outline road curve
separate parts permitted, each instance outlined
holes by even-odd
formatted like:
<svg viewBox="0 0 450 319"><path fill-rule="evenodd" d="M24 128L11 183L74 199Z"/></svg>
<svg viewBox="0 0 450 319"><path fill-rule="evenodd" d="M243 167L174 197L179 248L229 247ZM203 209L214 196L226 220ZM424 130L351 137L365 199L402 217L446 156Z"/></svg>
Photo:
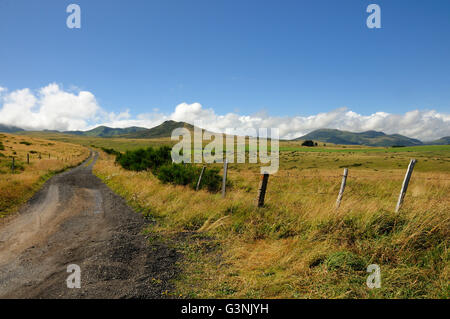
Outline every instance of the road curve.
<svg viewBox="0 0 450 319"><path fill-rule="evenodd" d="M179 256L175 251L160 243L148 245L142 232L145 222L141 215L133 211L126 203L124 199L114 193L98 178L92 174L92 168L99 155L92 151L90 158L79 166L51 178L19 212L17 216L0 227L0 298L159 298L166 297L165 292L171 289L170 280L177 275L176 262ZM66 281L69 275L66 268L72 264L79 265L81 272L81 288L68 288Z"/></svg>

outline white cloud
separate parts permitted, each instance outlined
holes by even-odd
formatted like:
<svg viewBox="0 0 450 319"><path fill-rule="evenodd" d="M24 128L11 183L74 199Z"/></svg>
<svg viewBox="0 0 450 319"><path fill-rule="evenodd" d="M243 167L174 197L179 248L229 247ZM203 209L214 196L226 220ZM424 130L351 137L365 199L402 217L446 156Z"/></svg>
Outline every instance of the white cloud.
<svg viewBox="0 0 450 319"><path fill-rule="evenodd" d="M72 130L86 127L89 120L94 120L96 116L101 110L93 94L86 91L81 91L77 94L67 92L61 89L58 85L53 83L35 92L28 89L17 90L5 95L1 99L3 104L0 110L0 122L21 127L25 129L33 129Z"/></svg>
<svg viewBox="0 0 450 319"><path fill-rule="evenodd" d="M105 125L113 127L121 127L138 126L150 128L170 119L192 123L202 122L202 127L212 131L223 132L228 128L242 129L257 128L263 127L268 128L276 127L280 129L280 137L288 139L298 137L319 128L334 128L358 132L370 130L382 131L389 134L397 133L427 141L450 135L450 114L442 113L432 110L413 110L403 114L394 114L383 112L377 112L370 115L362 115L345 108L340 108L324 113L308 116L301 116L281 117L271 116L264 112L250 115L241 115L234 112L221 115L216 113L212 108L205 108L199 103L182 103L176 106L172 113L163 113L157 108L153 108L150 113L143 113L133 117L128 109L120 113L108 112L99 106L94 95L87 91L81 91L77 93L66 91L56 84L51 84L35 92L25 89L10 92L5 88L0 87L0 123L17 126L27 129L85 130L100 125Z"/></svg>

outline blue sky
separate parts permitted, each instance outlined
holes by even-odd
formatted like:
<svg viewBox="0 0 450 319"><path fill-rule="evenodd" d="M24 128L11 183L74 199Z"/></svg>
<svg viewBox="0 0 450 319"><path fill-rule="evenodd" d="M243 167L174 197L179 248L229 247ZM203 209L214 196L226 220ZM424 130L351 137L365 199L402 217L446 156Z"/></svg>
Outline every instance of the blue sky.
<svg viewBox="0 0 450 319"><path fill-rule="evenodd" d="M450 0L418 1L394 0L294 1L229 0L147 1L54 0L50 1L0 0L0 85L10 92L25 88L37 90L55 82L64 90L84 90L92 93L103 110L118 113L128 109L131 116L152 112L156 107L160 112L170 114L179 103L200 103L205 108L211 108L218 114L234 113L253 114L262 110L275 117L309 116L343 107L364 116L379 112L402 114L414 110L434 110L440 113L450 114ZM66 28L66 8L71 2L81 6L82 26L79 30ZM366 8L371 2L381 6L382 29L368 29L366 25Z"/></svg>

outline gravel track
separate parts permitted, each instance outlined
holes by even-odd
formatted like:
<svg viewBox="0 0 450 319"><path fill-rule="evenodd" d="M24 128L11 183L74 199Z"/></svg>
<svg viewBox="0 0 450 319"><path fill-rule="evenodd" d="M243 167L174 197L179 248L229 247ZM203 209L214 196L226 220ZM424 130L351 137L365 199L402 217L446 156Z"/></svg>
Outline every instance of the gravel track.
<svg viewBox="0 0 450 319"><path fill-rule="evenodd" d="M0 226L0 298L166 298L165 292L172 288L170 282L177 274L176 262L180 258L176 251L161 243L148 244L142 232L145 222L142 216L131 209L122 198L114 193L98 178L92 174L92 168L99 154L92 153L90 158L80 166L51 178L19 212L17 216ZM68 289L66 280L69 275L66 267L71 264L79 265L81 270L81 288Z"/></svg>

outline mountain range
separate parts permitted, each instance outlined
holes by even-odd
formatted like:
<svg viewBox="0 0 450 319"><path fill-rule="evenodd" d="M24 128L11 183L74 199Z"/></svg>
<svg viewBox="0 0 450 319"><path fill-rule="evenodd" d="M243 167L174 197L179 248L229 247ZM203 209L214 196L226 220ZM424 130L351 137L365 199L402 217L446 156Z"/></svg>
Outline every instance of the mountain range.
<svg viewBox="0 0 450 319"><path fill-rule="evenodd" d="M450 136L445 137L431 142L423 142L417 139L411 138L398 134L393 134L389 135L379 131L353 132L345 131L334 129L319 129L293 140L311 140L326 143L349 145L384 146L407 146L430 145L450 145ZM157 126L149 129L141 127L115 128L104 126L100 126L87 131L66 131L61 133L82 136L111 138L114 137L144 139L145 138L159 138L170 137L173 130L177 128L186 128L190 131L194 131L194 126L185 122L180 122L169 120ZM4 125L0 124L0 132L12 133L17 132L24 131L23 129L13 126ZM58 131L49 131L53 133Z"/></svg>
<svg viewBox="0 0 450 319"><path fill-rule="evenodd" d="M1 124L0 125L0 132L9 133L19 132L20 131L24 131L24 129L14 126L7 125Z"/></svg>
<svg viewBox="0 0 450 319"><path fill-rule="evenodd" d="M69 134L94 137L115 137L124 136L130 134L134 134L148 130L148 129L141 127L116 128L112 128L105 126L100 126L93 129L86 131L65 131L62 133Z"/></svg>
<svg viewBox="0 0 450 319"><path fill-rule="evenodd" d="M388 135L382 132L374 131L358 132L358 133L333 129L320 129L309 133L294 140L311 140L335 144L354 145L381 146L411 146L426 145L431 143L435 145L438 144L448 144L449 137L445 137L437 141L425 143L417 139L411 138L398 134Z"/></svg>

